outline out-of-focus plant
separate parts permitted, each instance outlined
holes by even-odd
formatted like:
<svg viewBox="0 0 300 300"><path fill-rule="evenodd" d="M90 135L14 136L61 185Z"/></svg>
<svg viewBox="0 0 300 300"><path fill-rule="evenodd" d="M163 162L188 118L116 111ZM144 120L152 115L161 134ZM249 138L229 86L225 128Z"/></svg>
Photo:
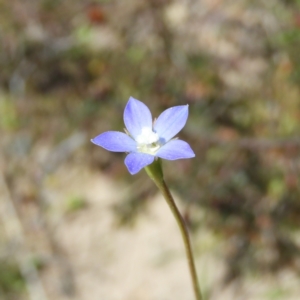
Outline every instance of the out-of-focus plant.
<svg viewBox="0 0 300 300"><path fill-rule="evenodd" d="M1 266L0 271L0 296L7 300L14 299L19 295L26 289L26 285L24 280L17 265L14 262L5 260L6 259L1 259L0 262Z"/></svg>

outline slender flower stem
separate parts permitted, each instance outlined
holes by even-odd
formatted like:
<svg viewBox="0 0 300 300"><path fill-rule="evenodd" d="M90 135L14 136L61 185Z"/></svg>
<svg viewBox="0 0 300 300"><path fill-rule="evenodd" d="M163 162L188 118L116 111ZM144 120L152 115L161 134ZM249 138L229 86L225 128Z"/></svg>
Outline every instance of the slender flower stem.
<svg viewBox="0 0 300 300"><path fill-rule="evenodd" d="M181 215L169 190L164 180L160 160L153 163L145 168L146 171L149 176L154 182L164 197L168 204L176 220L180 230L183 240L186 252L189 268L190 273L192 280L194 293L197 300L203 300L200 289L197 276L192 249L187 227L184 220Z"/></svg>

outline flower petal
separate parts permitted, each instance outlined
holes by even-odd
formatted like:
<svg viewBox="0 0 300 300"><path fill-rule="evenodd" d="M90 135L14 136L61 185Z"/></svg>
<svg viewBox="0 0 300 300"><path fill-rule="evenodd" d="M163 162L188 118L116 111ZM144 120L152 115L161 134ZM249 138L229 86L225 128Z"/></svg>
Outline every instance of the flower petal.
<svg viewBox="0 0 300 300"><path fill-rule="evenodd" d="M132 152L137 151L137 145L135 141L130 137L124 133L116 131L109 131L101 134L91 140L91 142L106 149L107 150L115 152Z"/></svg>
<svg viewBox="0 0 300 300"><path fill-rule="evenodd" d="M127 129L133 138L136 138L142 132L142 128L146 127L147 128L152 128L152 116L150 111L146 105L140 101L132 97L130 97L124 111L124 122Z"/></svg>
<svg viewBox="0 0 300 300"><path fill-rule="evenodd" d="M165 143L175 136L184 126L187 120L188 116L188 105L181 105L183 106L178 106L172 107L162 112L156 121L154 125L154 131L159 135L160 139L163 143Z"/></svg>
<svg viewBox="0 0 300 300"><path fill-rule="evenodd" d="M175 139L177 140L172 140L167 143L159 149L155 156L157 156L164 159L170 160L185 159L195 157L195 154L189 145L189 144L184 141Z"/></svg>
<svg viewBox="0 0 300 300"><path fill-rule="evenodd" d="M139 172L141 169L150 164L154 161L154 156L148 154L142 153L129 153L125 159L125 164L129 172L133 175Z"/></svg>

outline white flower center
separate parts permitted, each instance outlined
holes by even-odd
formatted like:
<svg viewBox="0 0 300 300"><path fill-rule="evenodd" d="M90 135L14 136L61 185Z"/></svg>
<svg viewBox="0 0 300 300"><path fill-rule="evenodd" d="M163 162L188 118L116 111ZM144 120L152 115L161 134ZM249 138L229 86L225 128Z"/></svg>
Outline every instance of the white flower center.
<svg viewBox="0 0 300 300"><path fill-rule="evenodd" d="M139 144L151 144L157 142L159 138L157 134L158 133L154 133L151 128L147 127L143 127L142 129L142 133L141 134L137 136L136 141Z"/></svg>
<svg viewBox="0 0 300 300"><path fill-rule="evenodd" d="M147 153L148 154L155 155L155 154L160 147L160 144L158 143L159 139L159 137L157 133L153 132L152 128L147 127L143 127L142 130L141 134L136 137L136 139L135 139L138 145L137 148L139 152Z"/></svg>

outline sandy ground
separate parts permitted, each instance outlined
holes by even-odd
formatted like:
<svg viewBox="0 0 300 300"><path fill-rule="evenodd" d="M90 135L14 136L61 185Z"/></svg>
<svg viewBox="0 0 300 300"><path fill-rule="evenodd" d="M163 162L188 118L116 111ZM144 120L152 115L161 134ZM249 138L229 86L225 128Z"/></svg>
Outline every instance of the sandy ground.
<svg viewBox="0 0 300 300"><path fill-rule="evenodd" d="M79 193L87 199L88 206L72 215L63 217L55 229L56 240L60 243L71 265L77 289L76 299L107 299L112 300L123 299L170 299L193 299L192 289L187 266L182 240L175 221L163 198L159 195L150 201L146 212L141 214L137 219L133 227L116 227L115 215L111 208L112 204L122 201L122 197L127 191L126 187L117 186L106 178L98 174L89 174L83 171L75 171L71 176L79 181L69 193ZM206 288L210 285L209 281L212 276L208 270L209 255L205 254L202 259L198 254L196 261L198 271ZM218 267L218 278L223 268L221 261L213 259L214 268ZM65 195L54 195L58 205ZM200 234L192 239L202 239ZM78 172L82 175L80 177L75 174ZM65 188L63 193L68 193Z"/></svg>
<svg viewBox="0 0 300 300"><path fill-rule="evenodd" d="M117 226L115 214L111 208L113 204L122 201L128 190L127 186L117 185L102 175L93 173L85 169L78 169L63 171L55 176L65 175L60 180L55 182L57 194L52 194L54 210L61 211L66 195L80 195L87 199L87 207L70 215L61 215L60 220L56 219L54 233L70 265L77 293L70 297L65 297L53 289L51 298L59 299L98 300L148 300L181 299L190 300L194 299L183 246L177 225L164 200L159 194L149 201L146 210L139 215L134 225L130 227L121 227ZM299 299L298 294L299 290L296 275L284 272L276 279L269 277L262 278L251 276L244 283L234 283L225 288L221 286L220 281L225 272L225 266L222 256L222 242L213 237L207 228L203 228L195 235L191 235L196 255L196 263L202 290L206 293L210 291L210 300L232 299L254 300L267 299L282 299L293 300ZM54 282L49 281L47 285L51 288L50 283L54 287ZM67 279L61 277L59 281Z"/></svg>

